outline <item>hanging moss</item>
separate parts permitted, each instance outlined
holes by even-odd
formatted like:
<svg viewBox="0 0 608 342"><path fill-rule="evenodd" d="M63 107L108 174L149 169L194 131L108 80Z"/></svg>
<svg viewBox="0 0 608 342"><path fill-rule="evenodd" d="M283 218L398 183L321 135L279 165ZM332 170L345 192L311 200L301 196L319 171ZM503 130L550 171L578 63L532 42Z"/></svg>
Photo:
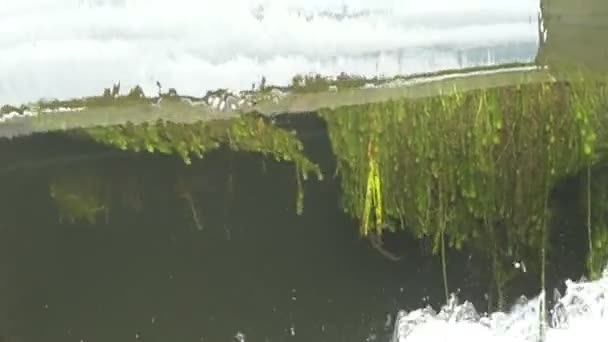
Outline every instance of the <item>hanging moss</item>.
<svg viewBox="0 0 608 342"><path fill-rule="evenodd" d="M534 84L481 90L413 100L408 99L323 110L320 115L327 121L332 147L337 159L343 194L342 200L345 211L360 220L363 235L370 231L380 232L387 227L383 222L386 217L396 218L416 235L433 237L436 252L445 233L451 246L459 248L466 242L483 241L496 229L505 235L510 246L539 246L543 237L549 193L557 181L582 169L598 160L607 138L601 113L606 107L606 88L601 84L581 80L575 82Z"/></svg>
<svg viewBox="0 0 608 342"><path fill-rule="evenodd" d="M588 235L589 248L587 260L587 266L589 274L592 279L599 279L608 263L608 173L605 164L591 171L589 169L588 177L581 183L585 184L584 191L581 192L585 198L583 208L587 209L586 214L588 221Z"/></svg>
<svg viewBox="0 0 608 342"><path fill-rule="evenodd" d="M254 152L274 157L278 161L293 161L303 174L314 173L318 178L322 178L319 167L310 161L303 153L303 145L292 133L279 128L271 124L261 117L247 115L239 119L188 124L175 123L167 121L158 121L153 124L144 123L139 125L128 124L117 126L88 128L77 130L75 134L89 138L100 143L131 151L179 155L186 164L191 164L191 157L203 158L206 153L217 148L223 144L229 146L232 150Z"/></svg>
<svg viewBox="0 0 608 342"><path fill-rule="evenodd" d="M192 158L204 158L205 154L224 145L235 151L244 151L258 153L271 157L278 161L294 162L298 189L296 204L297 213L301 213L303 209L303 193L302 180L307 180L309 174L314 174L320 181L323 177L319 166L308 159L303 152L303 145L293 132L289 132L275 126L265 118L253 115L245 115L238 119L215 121L200 122L193 124L186 124L163 121L159 121L153 124L146 123L138 125L129 124L117 126L91 128L75 130L71 134L117 148L136 152L157 153L180 156L186 164L192 164Z"/></svg>

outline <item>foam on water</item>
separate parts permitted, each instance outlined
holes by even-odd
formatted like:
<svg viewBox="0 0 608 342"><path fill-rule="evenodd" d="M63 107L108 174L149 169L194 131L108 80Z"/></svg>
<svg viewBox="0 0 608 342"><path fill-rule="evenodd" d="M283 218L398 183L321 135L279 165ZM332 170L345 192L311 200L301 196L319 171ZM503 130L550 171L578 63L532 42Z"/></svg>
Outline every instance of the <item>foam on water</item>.
<svg viewBox="0 0 608 342"><path fill-rule="evenodd" d="M459 304L454 296L449 304L443 307L439 313L435 313L430 307L413 311L408 313L401 311L397 317L392 342L445 341L465 341L469 342L486 341L506 342L539 341L541 319L540 310L540 296L530 301L522 299L508 313L498 312L488 315L480 316L470 302ZM604 272L603 279L591 282L582 280L578 282L566 281L567 289L565 295L557 300L553 308L547 315L546 321L545 342L570 342L576 339L589 341L596 340L601 336L605 336L605 328L608 323L608 273Z"/></svg>
<svg viewBox="0 0 608 342"><path fill-rule="evenodd" d="M146 93L155 94L157 79L167 87L174 87L184 94L199 95L207 90L219 88L244 89L265 76L269 84L287 85L297 73L317 73L335 75L344 72L368 76L406 74L462 67L533 61L538 44L538 0L348 0L224 0L220 1L172 0L22 0L4 2L0 8L0 103L18 103L46 97L68 98L98 94L102 88L120 80L124 90L140 83Z"/></svg>

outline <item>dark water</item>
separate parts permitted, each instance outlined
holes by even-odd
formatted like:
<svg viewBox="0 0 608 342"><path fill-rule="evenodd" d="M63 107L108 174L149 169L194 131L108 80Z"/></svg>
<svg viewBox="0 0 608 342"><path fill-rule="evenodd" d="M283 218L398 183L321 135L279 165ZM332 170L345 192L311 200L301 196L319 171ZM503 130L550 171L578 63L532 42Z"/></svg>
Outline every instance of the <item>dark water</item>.
<svg viewBox="0 0 608 342"><path fill-rule="evenodd" d="M297 216L295 202L297 190L293 165L272 160L256 154L219 149L188 167L177 157L122 152L53 133L0 142L0 252L0 320L5 338L14 341L231 341L240 332L250 341L347 341L386 340L393 326L389 316L399 309L413 309L430 304L436 307L445 302L440 258L432 255L427 242L402 231L388 236L384 247L403 258L399 261L388 260L358 234L358 224L343 212L339 204L340 189L338 179L330 177L321 182L311 179L304 183L304 214ZM585 268L586 247L584 230L576 229L583 222L573 203L581 188L575 178L560 185L554 197L561 217L551 231L551 249L548 260L548 285L557 287L565 277L579 277ZM495 307L492 263L485 257L465 248L460 251L448 250L447 272L450 290L473 302L481 312ZM278 126L296 129L309 156L325 170L333 170L335 163L324 122L313 114L279 119ZM73 221L61 216L50 190L60 185L77 188L96 187L112 206L98 209L92 220ZM536 295L540 288L538 274L520 272L506 291L508 304L521 294Z"/></svg>

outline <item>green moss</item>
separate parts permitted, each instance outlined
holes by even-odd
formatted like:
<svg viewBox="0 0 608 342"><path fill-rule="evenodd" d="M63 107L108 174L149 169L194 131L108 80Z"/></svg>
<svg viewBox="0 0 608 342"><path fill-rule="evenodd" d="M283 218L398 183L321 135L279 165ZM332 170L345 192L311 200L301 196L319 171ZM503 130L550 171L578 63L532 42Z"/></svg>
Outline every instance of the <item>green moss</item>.
<svg viewBox="0 0 608 342"><path fill-rule="evenodd" d="M252 115L245 115L238 119L203 122L191 124L174 123L160 120L153 124L146 123L138 125L129 124L117 126L103 127L75 130L75 134L92 139L98 142L124 150L154 153L171 154L180 156L186 164L190 164L192 157L203 158L206 153L224 144L236 151L248 151L274 157L278 161L294 161L304 178L310 173L314 173L318 178L322 178L319 167L308 159L302 152L303 148L302 144L292 132L288 132L273 125L264 118Z"/></svg>
<svg viewBox="0 0 608 342"><path fill-rule="evenodd" d="M587 202L582 207L588 209L586 213L588 221L588 233L589 251L587 259L587 266L589 274L592 279L599 279L608 263L608 175L606 165L603 165L589 172L589 177L584 180L585 190L581 192L587 197L584 202Z"/></svg>
<svg viewBox="0 0 608 342"><path fill-rule="evenodd" d="M141 176L125 170L101 170L97 167L83 165L71 167L69 171L62 168L52 171L49 180L49 194L55 205L59 216L59 223L80 223L95 224L102 220L107 223L111 213L117 209L122 209L134 212L140 212L144 207L144 189L141 184Z"/></svg>
<svg viewBox="0 0 608 342"><path fill-rule="evenodd" d="M599 159L607 141L600 109L605 108L607 94L603 84L581 81L566 83L535 84L475 91L411 100L406 99L388 102L323 110L321 115L327 121L333 149L337 159L343 194L342 201L345 211L360 220L363 234L369 231L382 232L386 226L382 222L387 217L396 218L416 235L432 237L436 253L444 233L451 246L459 248L465 243L487 243L489 236L504 235L509 246L540 246L548 213L547 204L550 191L561 178L578 172ZM373 200L373 192L380 194L381 199ZM378 180L370 183L370 177Z"/></svg>
<svg viewBox="0 0 608 342"><path fill-rule="evenodd" d="M146 123L138 125L128 124L116 126L88 128L70 131L70 135L84 139L90 139L99 143L123 150L146 153L156 153L179 156L187 164L192 164L192 158L202 159L209 152L218 148L223 145L234 151L243 151L257 153L273 158L278 161L294 162L298 191L296 201L296 207L299 214L303 209L303 190L302 181L307 179L310 174L315 175L320 181L323 177L320 168L303 153L303 145L294 133L277 127L263 117L254 115L245 115L237 119L211 121L188 124L161 121L151 124Z"/></svg>

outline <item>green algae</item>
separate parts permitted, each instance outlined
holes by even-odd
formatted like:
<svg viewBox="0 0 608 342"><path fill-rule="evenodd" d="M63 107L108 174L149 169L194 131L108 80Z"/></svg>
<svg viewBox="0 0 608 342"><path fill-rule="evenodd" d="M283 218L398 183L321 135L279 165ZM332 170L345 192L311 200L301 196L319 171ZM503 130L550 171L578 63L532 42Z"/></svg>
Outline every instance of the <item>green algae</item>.
<svg viewBox="0 0 608 342"><path fill-rule="evenodd" d="M144 197L144 190L138 176L133 173L123 169L117 170L103 170L99 168L87 166L77 166L70 168L69 172L61 168L51 174L49 181L49 194L58 213L58 222L69 224L82 223L91 225L99 223L100 219L107 224L110 220L111 214L119 208L134 213L141 212L145 205Z"/></svg>
<svg viewBox="0 0 608 342"><path fill-rule="evenodd" d="M315 175L320 181L323 177L320 167L314 163L304 154L302 143L294 133L275 126L268 120L262 117L253 115L245 115L240 118L190 124L177 123L160 120L151 124L146 123L138 125L130 124L82 129L70 131L69 135L78 139L91 140L98 143L122 150L145 153L173 155L181 158L185 164L190 165L194 158L201 159L208 153L226 145L230 150L257 153L280 162L293 162L296 173L297 188L296 207L298 214L302 214L304 196L303 181L307 180L310 174ZM86 177L72 181L59 178L53 182L50 189L51 195L60 210L60 217L66 217L73 221L82 221L93 223L99 212L107 210L108 206L105 202L98 177ZM202 227L192 196L182 182L178 182L175 188L176 195L185 201L189 207L194 221L197 227ZM128 203L140 203L132 200Z"/></svg>
<svg viewBox="0 0 608 342"><path fill-rule="evenodd" d="M460 92L456 89L448 94L418 99L404 99L322 110L320 115L326 120L333 151L337 160L336 174L340 176L343 210L359 221L361 235L374 241L388 229L394 230L398 226L431 243L433 254L440 254L446 300L449 295L446 248L475 250L486 256L492 265L494 277L489 307L504 309L507 295L505 290L521 271L513 267L514 260L525 260L529 271L540 275L541 288L545 288L546 260L551 252L548 237L554 215L551 200L552 192L559 183L568 177L577 176L605 159L608 136L606 121L608 110L608 93L605 83L579 75L568 82L547 82ZM588 225L593 235L589 240L589 273L594 277L605 266L607 234L601 219L606 212L596 206L606 201L600 199L585 204L590 216L593 212L593 223ZM396 225L385 224L396 220Z"/></svg>
<svg viewBox="0 0 608 342"><path fill-rule="evenodd" d="M69 223L84 222L90 224L96 223L99 216L103 214L107 216L109 212L108 202L109 198L104 185L102 178L97 175L89 173L81 175L77 177L58 176L53 179L49 186L49 193L58 211L59 219L60 223Z"/></svg>
<svg viewBox="0 0 608 342"><path fill-rule="evenodd" d="M200 122L192 124L185 124L159 120L152 124L145 123L138 125L128 123L124 125L83 129L73 132L79 136L89 138L97 142L125 150L140 152L157 153L180 156L186 164L191 164L193 156L202 160L205 154L224 145L235 151L244 151L258 153L272 157L278 161L293 161L305 179L310 172L314 174L321 180L322 175L319 167L308 159L303 152L303 146L294 133L277 127L264 118L253 115L245 115L238 119L222 120L210 122Z"/></svg>
<svg viewBox="0 0 608 342"><path fill-rule="evenodd" d="M593 170L589 169L589 173L584 182L584 190L583 192L585 205L579 207L586 208L589 250L587 258L587 268L590 278L595 280L601 278L604 270L608 262L608 175L606 165L601 165Z"/></svg>
<svg viewBox="0 0 608 342"><path fill-rule="evenodd" d="M418 237L426 236L432 238L435 254L441 250L444 236L450 247L460 248L466 243L483 247L503 241L517 250L499 252L522 256L538 261L538 250L546 238L546 227L550 214L548 203L552 188L563 178L576 173L601 159L606 143L605 121L601 115L606 108L607 93L604 84L579 80L570 82L533 84L473 91L411 100L405 99L379 103L322 110L321 115L327 122L332 147L337 159L337 172L341 177L343 209L359 220L362 234L381 234L386 228L382 221L392 217ZM504 236L507 240L497 239L497 235Z"/></svg>

